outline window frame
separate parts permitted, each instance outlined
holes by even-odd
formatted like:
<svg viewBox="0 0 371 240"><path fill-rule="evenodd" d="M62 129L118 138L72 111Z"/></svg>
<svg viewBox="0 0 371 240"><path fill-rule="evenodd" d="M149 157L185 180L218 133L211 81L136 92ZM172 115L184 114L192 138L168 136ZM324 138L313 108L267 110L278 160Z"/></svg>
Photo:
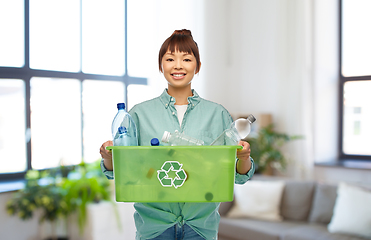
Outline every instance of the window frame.
<svg viewBox="0 0 371 240"><path fill-rule="evenodd" d="M349 76L347 77L342 74L342 45L343 41L342 37L343 15L343 0L339 0L339 8L338 6L339 12L338 16L339 18L339 37L338 35L339 42L339 46L338 50L339 54L339 65L338 72L339 84L338 89L339 95L338 95L339 125L338 132L339 130L338 147L338 157L340 161L351 161L355 162L358 161L367 162L371 161L371 155L363 155L345 154L343 150L343 137L344 131L343 133L344 115L344 103L343 105L344 97L344 87L345 83L355 81L367 81L371 80L371 75L361 76Z"/></svg>
<svg viewBox="0 0 371 240"><path fill-rule="evenodd" d="M127 96L128 86L132 84L141 85L147 85L148 83L147 78L133 77L128 75L128 66L127 62L128 58L127 49L128 51L127 40L128 28L127 19L127 0L124 0L125 9L124 13L125 39L125 73L121 76L96 74L91 74L82 72L80 63L80 72L70 72L33 69L30 68L30 55L29 36L30 38L29 29L29 16L30 18L29 9L29 0L24 0L24 67L0 67L0 79L20 79L24 81L25 85L25 107L26 111L25 116L26 129L31 129L31 125L30 116L31 112L30 105L30 81L32 77L64 78L65 79L79 79L81 86L84 80L101 80L118 81L124 83L125 86L124 91L125 101L127 104ZM32 137L27 143L26 152L27 150L26 158L27 164L25 172L7 173L0 173L0 181L5 181L20 180L24 179L26 172L31 169L31 145ZM83 133L81 130L81 137L82 155L83 153ZM82 21L82 8L80 7L80 26ZM80 56L82 60L81 43L81 37L80 40ZM82 125L83 127L83 121L82 104L81 107ZM81 88L80 97L80 101L82 101L82 90ZM80 0L80 6L82 5L82 0ZM81 35L81 28L80 33Z"/></svg>

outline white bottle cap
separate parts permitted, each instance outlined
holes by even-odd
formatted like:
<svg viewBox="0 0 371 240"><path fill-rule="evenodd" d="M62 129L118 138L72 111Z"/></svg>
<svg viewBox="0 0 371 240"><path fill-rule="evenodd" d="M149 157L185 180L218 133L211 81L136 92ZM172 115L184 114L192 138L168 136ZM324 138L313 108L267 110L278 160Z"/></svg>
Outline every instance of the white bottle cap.
<svg viewBox="0 0 371 240"><path fill-rule="evenodd" d="M170 138L170 132L166 131L165 131L162 137L162 140L161 141L165 143L168 143Z"/></svg>

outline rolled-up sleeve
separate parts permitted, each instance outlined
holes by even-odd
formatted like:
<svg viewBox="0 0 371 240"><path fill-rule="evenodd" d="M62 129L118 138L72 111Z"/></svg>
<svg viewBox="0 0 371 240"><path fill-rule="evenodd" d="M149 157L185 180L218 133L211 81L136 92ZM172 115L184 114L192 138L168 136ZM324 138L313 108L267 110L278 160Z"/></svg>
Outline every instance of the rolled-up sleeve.
<svg viewBox="0 0 371 240"><path fill-rule="evenodd" d="M102 159L100 164L102 171L105 175L107 178L107 179L111 180L114 179L113 172L114 171L107 170L104 164L104 160Z"/></svg>
<svg viewBox="0 0 371 240"><path fill-rule="evenodd" d="M238 184L243 184L247 182L253 175L255 171L255 166L254 161L250 156L251 163L251 167L249 171L245 174L239 174L236 170L235 175L235 183ZM238 159L237 160L238 162Z"/></svg>

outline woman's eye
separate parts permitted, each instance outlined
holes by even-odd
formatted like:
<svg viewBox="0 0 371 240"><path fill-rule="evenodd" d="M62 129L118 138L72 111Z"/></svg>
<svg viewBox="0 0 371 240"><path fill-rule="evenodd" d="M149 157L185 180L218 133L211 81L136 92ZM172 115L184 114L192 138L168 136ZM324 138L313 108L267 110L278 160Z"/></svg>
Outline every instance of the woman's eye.
<svg viewBox="0 0 371 240"><path fill-rule="evenodd" d="M173 59L169 58L167 59L165 60L167 61L173 61Z"/></svg>
<svg viewBox="0 0 371 240"><path fill-rule="evenodd" d="M184 61L189 62L192 60L190 59L184 59Z"/></svg>

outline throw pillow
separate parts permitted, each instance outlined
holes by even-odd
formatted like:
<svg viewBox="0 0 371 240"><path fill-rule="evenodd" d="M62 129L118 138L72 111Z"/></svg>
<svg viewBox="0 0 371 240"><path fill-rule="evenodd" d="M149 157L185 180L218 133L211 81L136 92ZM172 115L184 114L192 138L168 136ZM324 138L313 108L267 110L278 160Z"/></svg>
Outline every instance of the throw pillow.
<svg viewBox="0 0 371 240"><path fill-rule="evenodd" d="M359 187L354 186L341 182L338 187L337 198L335 204L333 216L328 226L329 232L334 233L344 233L363 236L364 237L371 238L371 209L370 205L371 201L371 191L368 191Z"/></svg>
<svg viewBox="0 0 371 240"><path fill-rule="evenodd" d="M246 182L244 185L235 185L235 203L230 211L228 212L227 217L234 218L240 218L247 217L265 220L277 221L281 221L282 217L280 214L280 204L283 190L285 185L284 181L257 181L254 180Z"/></svg>
<svg viewBox="0 0 371 240"><path fill-rule="evenodd" d="M283 219L287 220L300 221L307 221L308 217L311 207L312 201L315 185L314 181L306 181L290 180L286 180L285 183L285 187L282 196L282 200L280 210L281 216L282 214Z"/></svg>
<svg viewBox="0 0 371 240"><path fill-rule="evenodd" d="M328 224L331 220L335 203L337 196L337 186L328 184L318 183L316 187L312 205L312 208L310 213L309 220L311 222L326 224Z"/></svg>

